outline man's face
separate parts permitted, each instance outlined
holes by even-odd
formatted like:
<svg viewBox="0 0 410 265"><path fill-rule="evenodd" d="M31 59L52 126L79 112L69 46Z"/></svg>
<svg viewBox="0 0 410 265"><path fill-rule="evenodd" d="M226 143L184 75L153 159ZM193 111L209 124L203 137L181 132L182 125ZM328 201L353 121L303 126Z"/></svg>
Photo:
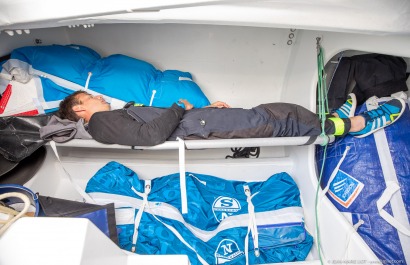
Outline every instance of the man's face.
<svg viewBox="0 0 410 265"><path fill-rule="evenodd" d="M82 93L77 96L77 98L81 103L81 105L76 106L75 105L73 109L77 112L77 115L87 120L96 112L106 111L110 110L110 105L106 102L102 96L98 95L99 96L94 96L90 94L86 93Z"/></svg>

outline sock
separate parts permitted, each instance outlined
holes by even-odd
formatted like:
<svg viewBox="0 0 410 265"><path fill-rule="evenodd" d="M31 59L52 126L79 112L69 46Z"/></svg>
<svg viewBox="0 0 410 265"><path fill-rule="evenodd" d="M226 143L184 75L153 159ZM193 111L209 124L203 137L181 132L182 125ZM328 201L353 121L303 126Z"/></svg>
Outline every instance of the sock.
<svg viewBox="0 0 410 265"><path fill-rule="evenodd" d="M329 134L336 136L345 136L350 130L351 126L351 122L349 118L341 118L331 117L326 120L325 129L326 133Z"/></svg>

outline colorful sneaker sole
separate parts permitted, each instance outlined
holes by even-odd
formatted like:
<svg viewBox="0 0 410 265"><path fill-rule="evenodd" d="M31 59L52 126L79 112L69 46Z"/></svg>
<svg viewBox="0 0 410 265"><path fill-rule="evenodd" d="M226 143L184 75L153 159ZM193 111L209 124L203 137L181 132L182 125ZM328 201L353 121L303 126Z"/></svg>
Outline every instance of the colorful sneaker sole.
<svg viewBox="0 0 410 265"><path fill-rule="evenodd" d="M338 109L335 112L338 114L339 118L349 118L354 116L356 109L357 102L355 94L351 93L350 93L346 102Z"/></svg>

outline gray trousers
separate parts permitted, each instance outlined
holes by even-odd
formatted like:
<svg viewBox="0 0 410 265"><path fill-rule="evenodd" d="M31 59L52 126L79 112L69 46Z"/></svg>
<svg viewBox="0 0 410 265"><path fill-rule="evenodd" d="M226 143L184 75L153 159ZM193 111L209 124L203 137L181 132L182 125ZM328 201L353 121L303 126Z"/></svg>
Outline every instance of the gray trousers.
<svg viewBox="0 0 410 265"><path fill-rule="evenodd" d="M209 139L250 138L274 137L311 136L317 136L321 134L321 127L318 115L299 105L287 103L270 103L262 104L252 109L230 108L226 109L210 108L195 109L186 111L177 128L167 140L174 140L178 137L185 139ZM335 130L333 122L327 120L325 126L326 134L333 134Z"/></svg>

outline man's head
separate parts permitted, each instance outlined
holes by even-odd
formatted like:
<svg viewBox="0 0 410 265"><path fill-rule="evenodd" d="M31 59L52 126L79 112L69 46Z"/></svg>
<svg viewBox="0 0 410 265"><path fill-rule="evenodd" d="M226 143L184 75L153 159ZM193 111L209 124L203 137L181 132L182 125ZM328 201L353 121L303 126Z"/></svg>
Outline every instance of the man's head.
<svg viewBox="0 0 410 265"><path fill-rule="evenodd" d="M110 110L110 105L104 100L102 96L94 96L84 91L77 91L72 94L60 102L59 111L59 116L64 119L68 119L73 121L77 121L82 117L87 123L93 114L97 112Z"/></svg>

